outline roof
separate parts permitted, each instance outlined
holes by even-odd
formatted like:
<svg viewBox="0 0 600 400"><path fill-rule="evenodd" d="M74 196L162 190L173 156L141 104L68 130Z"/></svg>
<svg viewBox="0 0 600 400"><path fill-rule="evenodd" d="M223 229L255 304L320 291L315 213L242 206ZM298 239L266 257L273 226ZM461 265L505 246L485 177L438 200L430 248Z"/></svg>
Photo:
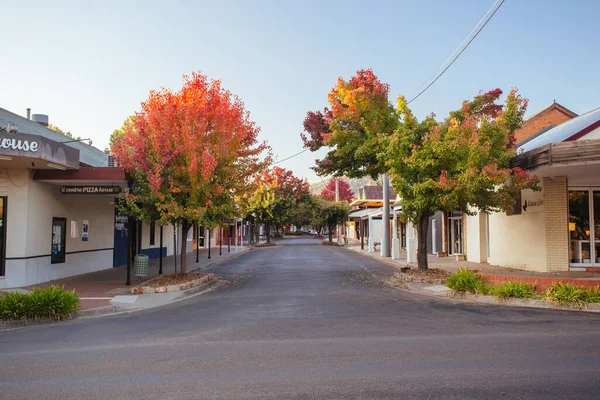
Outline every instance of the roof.
<svg viewBox="0 0 600 400"><path fill-rule="evenodd" d="M568 109L555 101L554 102L542 109L527 117L523 120L523 125L527 124L529 122L544 113L549 111L553 109L556 109L574 118L578 116L576 113Z"/></svg>
<svg viewBox="0 0 600 400"><path fill-rule="evenodd" d="M376 186L366 185L359 189L359 194L358 198L364 200L383 200L383 186ZM388 194L390 201L396 200L396 195L391 187Z"/></svg>
<svg viewBox="0 0 600 400"><path fill-rule="evenodd" d="M72 140L72 138L50 129L38 123L2 108L0 108L0 128L5 128L10 124L17 127L19 133L32 134L41 136L60 143ZM64 145L80 150L80 162L94 167L107 166L108 156L101 150L81 142L71 142Z"/></svg>
<svg viewBox="0 0 600 400"><path fill-rule="evenodd" d="M600 135L600 107L589 112L572 119L550 129L541 132L535 137L518 145L516 154L520 154L546 145L552 143L577 140L599 129L598 135Z"/></svg>

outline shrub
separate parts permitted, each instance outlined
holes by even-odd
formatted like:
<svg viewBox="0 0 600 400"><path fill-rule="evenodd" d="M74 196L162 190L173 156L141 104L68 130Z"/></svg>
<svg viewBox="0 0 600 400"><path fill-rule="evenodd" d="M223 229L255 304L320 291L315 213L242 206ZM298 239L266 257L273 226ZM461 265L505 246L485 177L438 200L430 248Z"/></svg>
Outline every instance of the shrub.
<svg viewBox="0 0 600 400"><path fill-rule="evenodd" d="M453 290L457 291L473 293L481 293L489 289L489 287L481 276L465 268L460 268L459 271L452 274L446 279L446 286Z"/></svg>
<svg viewBox="0 0 600 400"><path fill-rule="evenodd" d="M511 297L518 298L531 298L535 296L535 286L532 285L525 282L515 281L517 282L507 281L494 288L494 294L501 298L507 298Z"/></svg>
<svg viewBox="0 0 600 400"><path fill-rule="evenodd" d="M592 289L586 290L585 295L587 302L592 303L600 303L600 287L596 286L596 287Z"/></svg>
<svg viewBox="0 0 600 400"><path fill-rule="evenodd" d="M567 283L556 282L556 283L551 284L546 293L546 298L560 305L566 305L564 306L574 305L581 308L587 304L588 300L585 289L581 286L577 286Z"/></svg>
<svg viewBox="0 0 600 400"><path fill-rule="evenodd" d="M35 289L28 293L5 293L0 296L0 319L7 320L19 320L43 318L47 318L57 320L65 319L71 313L79 310L80 306L80 302L79 295L74 291L65 290L63 287L51 286L44 289Z"/></svg>

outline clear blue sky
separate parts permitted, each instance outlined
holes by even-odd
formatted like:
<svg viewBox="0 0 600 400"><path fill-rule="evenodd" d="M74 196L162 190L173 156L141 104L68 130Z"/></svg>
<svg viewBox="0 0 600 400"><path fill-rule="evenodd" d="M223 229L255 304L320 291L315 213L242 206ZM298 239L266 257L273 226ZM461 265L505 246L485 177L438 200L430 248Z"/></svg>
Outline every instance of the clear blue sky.
<svg viewBox="0 0 600 400"><path fill-rule="evenodd" d="M210 77L221 79L224 86L240 96L262 130L261 137L267 139L280 159L302 150L300 135L305 112L327 106L327 95L339 75L348 78L359 68L372 68L382 81L391 84L391 101L400 93L410 96L440 65L493 4L493 0L449 1L256 1L20 1L0 0L2 38L0 106L23 115L27 106L35 112L49 114L51 123L82 137L92 137L95 147L104 148L112 131L137 109L150 90L163 86L178 89L182 74L200 69ZM429 91L411 105L419 118L434 111L440 118L480 90L517 87L530 101L530 114L555 100L579 114L600 106L600 81L598 71L600 56L599 2L591 0L508 0L463 56ZM280 164L313 181L319 180L310 169L316 156L309 152Z"/></svg>

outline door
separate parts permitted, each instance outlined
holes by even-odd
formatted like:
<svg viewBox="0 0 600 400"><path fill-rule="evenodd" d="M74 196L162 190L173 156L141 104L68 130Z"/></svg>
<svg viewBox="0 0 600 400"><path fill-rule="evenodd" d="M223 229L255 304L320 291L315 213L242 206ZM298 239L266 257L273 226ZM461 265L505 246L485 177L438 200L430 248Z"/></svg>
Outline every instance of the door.
<svg viewBox="0 0 600 400"><path fill-rule="evenodd" d="M449 214L447 226L447 236L448 254L451 255L463 254L463 229L462 212L451 212Z"/></svg>
<svg viewBox="0 0 600 400"><path fill-rule="evenodd" d="M128 219L127 215L119 214L115 208L114 228L113 257L113 267L119 267L127 264L128 244Z"/></svg>
<svg viewBox="0 0 600 400"><path fill-rule="evenodd" d="M52 236L51 259L51 264L61 263L65 263L66 247L66 218L58 217L53 217L52 224Z"/></svg>
<svg viewBox="0 0 600 400"><path fill-rule="evenodd" d="M199 248L204 248L205 246L205 229L203 226L199 226L198 229L198 238Z"/></svg>
<svg viewBox="0 0 600 400"><path fill-rule="evenodd" d="M6 233L7 211L7 196L1 196L0 199L0 276L5 276L6 249L6 241L7 237Z"/></svg>

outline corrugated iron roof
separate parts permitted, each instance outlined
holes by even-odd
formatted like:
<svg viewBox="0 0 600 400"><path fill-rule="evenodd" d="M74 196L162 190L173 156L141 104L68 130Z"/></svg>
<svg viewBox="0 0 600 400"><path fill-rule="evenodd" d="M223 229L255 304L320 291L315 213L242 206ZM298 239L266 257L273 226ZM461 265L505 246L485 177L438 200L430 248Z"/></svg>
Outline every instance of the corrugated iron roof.
<svg viewBox="0 0 600 400"><path fill-rule="evenodd" d="M72 138L55 131L26 118L2 108L0 108L0 128L5 128L10 124L16 127L18 132L22 133L39 135L58 142L63 142L72 140ZM71 142L64 145L75 148L80 151L80 162L95 167L102 167L108 165L108 155L101 150L81 142Z"/></svg>

